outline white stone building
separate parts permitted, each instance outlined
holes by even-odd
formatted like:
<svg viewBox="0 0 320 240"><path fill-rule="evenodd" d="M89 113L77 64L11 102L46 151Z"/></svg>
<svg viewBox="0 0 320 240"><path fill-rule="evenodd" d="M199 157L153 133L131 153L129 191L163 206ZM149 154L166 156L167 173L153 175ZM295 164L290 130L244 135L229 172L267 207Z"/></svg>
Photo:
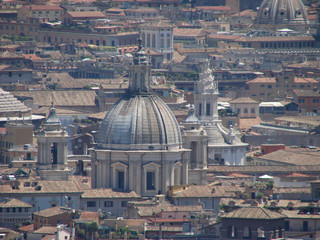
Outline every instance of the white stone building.
<svg viewBox="0 0 320 240"><path fill-rule="evenodd" d="M152 50L162 54L167 61L172 60L173 54L173 31L174 25L167 22L161 21L153 21L145 24L141 26L140 30L140 34L142 39L143 45L143 47L148 48Z"/></svg>

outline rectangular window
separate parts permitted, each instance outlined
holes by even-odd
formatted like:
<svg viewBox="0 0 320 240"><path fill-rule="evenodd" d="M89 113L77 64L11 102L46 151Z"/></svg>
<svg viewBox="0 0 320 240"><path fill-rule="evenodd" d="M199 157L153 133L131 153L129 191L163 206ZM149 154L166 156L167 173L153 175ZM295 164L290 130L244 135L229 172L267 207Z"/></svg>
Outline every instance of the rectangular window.
<svg viewBox="0 0 320 240"><path fill-rule="evenodd" d="M268 85L268 89L272 89L272 85Z"/></svg>
<svg viewBox="0 0 320 240"><path fill-rule="evenodd" d="M121 207L126 207L127 205L127 201L122 201L121 203Z"/></svg>
<svg viewBox="0 0 320 240"><path fill-rule="evenodd" d="M147 180L146 183L147 185L146 186L147 190L155 190L155 173L153 172L147 172L147 176L146 174L147 179L145 180Z"/></svg>
<svg viewBox="0 0 320 240"><path fill-rule="evenodd" d="M285 221L285 229L287 232L290 228L290 222L289 221Z"/></svg>
<svg viewBox="0 0 320 240"><path fill-rule="evenodd" d="M124 189L124 172L122 171L118 171L118 188L120 189Z"/></svg>
<svg viewBox="0 0 320 240"><path fill-rule="evenodd" d="M304 99L299 99L299 103L304 103Z"/></svg>
<svg viewBox="0 0 320 240"><path fill-rule="evenodd" d="M313 103L319 103L319 99L313 99Z"/></svg>
<svg viewBox="0 0 320 240"><path fill-rule="evenodd" d="M303 231L308 231L308 221L303 221Z"/></svg>
<svg viewBox="0 0 320 240"><path fill-rule="evenodd" d="M104 203L104 207L113 207L113 201L105 201Z"/></svg>
<svg viewBox="0 0 320 240"><path fill-rule="evenodd" d="M94 201L88 201L87 203L87 207L96 207L96 202Z"/></svg>
<svg viewBox="0 0 320 240"><path fill-rule="evenodd" d="M265 87L262 83L260 86L261 88Z"/></svg>
<svg viewBox="0 0 320 240"><path fill-rule="evenodd" d="M202 114L202 105L203 104L199 103L199 116L203 115Z"/></svg>
<svg viewBox="0 0 320 240"><path fill-rule="evenodd" d="M207 103L206 106L206 116L210 116L210 103Z"/></svg>

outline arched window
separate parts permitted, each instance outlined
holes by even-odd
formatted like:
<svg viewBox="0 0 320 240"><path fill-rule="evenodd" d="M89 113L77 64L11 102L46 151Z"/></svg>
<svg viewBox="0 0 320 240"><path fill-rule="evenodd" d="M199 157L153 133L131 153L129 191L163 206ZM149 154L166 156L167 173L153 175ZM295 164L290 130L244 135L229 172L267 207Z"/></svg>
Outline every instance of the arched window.
<svg viewBox="0 0 320 240"><path fill-rule="evenodd" d="M253 108L251 108L251 113L255 113L255 109Z"/></svg>
<svg viewBox="0 0 320 240"><path fill-rule="evenodd" d="M248 109L246 107L244 110L244 113L248 113Z"/></svg>
<svg viewBox="0 0 320 240"><path fill-rule="evenodd" d="M239 114L240 114L241 111L239 107L237 110L238 115Z"/></svg>

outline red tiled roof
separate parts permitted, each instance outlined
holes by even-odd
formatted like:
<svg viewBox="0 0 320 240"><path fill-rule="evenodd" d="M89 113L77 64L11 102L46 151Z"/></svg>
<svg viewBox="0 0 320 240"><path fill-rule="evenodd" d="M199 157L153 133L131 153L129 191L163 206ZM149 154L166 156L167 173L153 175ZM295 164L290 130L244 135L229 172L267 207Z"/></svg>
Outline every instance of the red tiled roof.
<svg viewBox="0 0 320 240"><path fill-rule="evenodd" d="M83 211L82 210L81 215L79 219L79 221L92 221L99 222L99 213L97 212L93 212Z"/></svg>
<svg viewBox="0 0 320 240"><path fill-rule="evenodd" d="M320 97L320 95L318 91L309 90L305 90L295 89L293 91L296 96L299 97Z"/></svg>
<svg viewBox="0 0 320 240"><path fill-rule="evenodd" d="M176 37L178 36L185 37L194 37L198 36L201 33L202 29L186 28L174 28L173 34L175 38Z"/></svg>
<svg viewBox="0 0 320 240"><path fill-rule="evenodd" d="M300 173L294 172L292 173L291 173L287 175L283 175L280 177L293 178L300 177L305 178L316 177L311 175Z"/></svg>
<svg viewBox="0 0 320 240"><path fill-rule="evenodd" d="M245 174L237 173L231 173L226 175L229 177L242 178L250 178L251 176Z"/></svg>
<svg viewBox="0 0 320 240"><path fill-rule="evenodd" d="M258 13L252 10L246 10L242 11L243 12L233 14L231 17L235 17L235 18L240 16L243 17L241 16L245 17L243 16L254 18L256 18L257 14Z"/></svg>
<svg viewBox="0 0 320 240"><path fill-rule="evenodd" d="M199 6L195 8L198 10L205 10L220 11L230 11L230 7L228 6Z"/></svg>
<svg viewBox="0 0 320 240"><path fill-rule="evenodd" d="M27 59L32 60L41 60L42 58L34 54L24 54L21 56L23 56Z"/></svg>
<svg viewBox="0 0 320 240"><path fill-rule="evenodd" d="M31 225L27 225L19 228L19 231L26 232L33 231L34 229L34 224L29 224Z"/></svg>
<svg viewBox="0 0 320 240"><path fill-rule="evenodd" d="M28 5L24 7L31 11L37 11L52 10L62 10L60 11L64 10L58 5Z"/></svg>
<svg viewBox="0 0 320 240"><path fill-rule="evenodd" d="M180 218L172 219L174 218L164 219L157 218L154 220L148 220L149 223L160 223L160 222L164 223L183 222L189 222L190 220L186 218Z"/></svg>
<svg viewBox="0 0 320 240"><path fill-rule="evenodd" d="M68 12L68 14L72 16L74 18L105 18L105 16L102 12L96 11L77 11L75 12Z"/></svg>
<svg viewBox="0 0 320 240"><path fill-rule="evenodd" d="M214 39L229 40L234 40L241 37L242 36L237 35L233 35L219 34L211 34L207 36L210 39Z"/></svg>
<svg viewBox="0 0 320 240"><path fill-rule="evenodd" d="M270 78L264 77L262 78L256 78L252 80L248 81L247 80L247 84L256 83L276 83L276 79L274 78Z"/></svg>
<svg viewBox="0 0 320 240"><path fill-rule="evenodd" d="M294 82L297 83L318 83L318 81L312 78L294 78Z"/></svg>

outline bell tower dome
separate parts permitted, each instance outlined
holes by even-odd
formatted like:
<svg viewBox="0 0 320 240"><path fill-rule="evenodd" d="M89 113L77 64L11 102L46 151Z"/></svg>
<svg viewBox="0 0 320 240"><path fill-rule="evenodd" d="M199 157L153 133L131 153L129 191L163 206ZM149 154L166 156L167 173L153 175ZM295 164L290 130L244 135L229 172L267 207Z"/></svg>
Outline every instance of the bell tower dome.
<svg viewBox="0 0 320 240"><path fill-rule="evenodd" d="M43 126L43 130L37 135L38 151L38 157L37 168L40 174L41 179L46 180L67 180L67 142L68 136L67 132L63 129L60 121L56 114L56 109L52 106Z"/></svg>

